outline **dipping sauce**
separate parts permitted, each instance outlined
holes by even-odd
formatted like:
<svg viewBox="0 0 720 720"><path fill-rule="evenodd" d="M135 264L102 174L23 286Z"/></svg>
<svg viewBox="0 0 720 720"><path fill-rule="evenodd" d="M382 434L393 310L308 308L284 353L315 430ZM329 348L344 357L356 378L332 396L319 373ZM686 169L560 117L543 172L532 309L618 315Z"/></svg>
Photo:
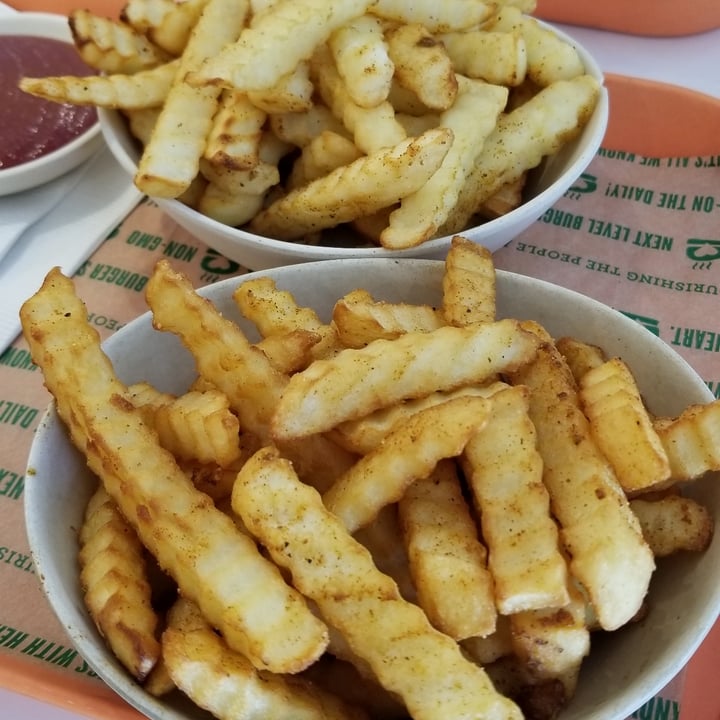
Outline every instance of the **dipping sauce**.
<svg viewBox="0 0 720 720"><path fill-rule="evenodd" d="M96 73L83 62L72 45L56 39L21 35L0 35L0 169L10 168L43 156L64 145L83 133L98 120L95 108L53 102L24 93L17 86L22 76L39 77L65 75L87 75Z"/></svg>

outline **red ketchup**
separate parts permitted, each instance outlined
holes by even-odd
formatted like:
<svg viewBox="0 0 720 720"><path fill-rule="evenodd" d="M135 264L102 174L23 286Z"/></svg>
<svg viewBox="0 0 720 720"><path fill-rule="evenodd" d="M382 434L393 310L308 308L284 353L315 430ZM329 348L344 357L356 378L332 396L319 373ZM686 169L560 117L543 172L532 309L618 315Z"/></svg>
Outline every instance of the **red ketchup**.
<svg viewBox="0 0 720 720"><path fill-rule="evenodd" d="M17 86L22 76L39 77L65 75L77 75L84 76L96 73L82 61L73 45L55 39L20 35L0 35L0 170L13 167L45 155L66 144L84 132L98 120L95 108L53 102L24 93Z"/></svg>

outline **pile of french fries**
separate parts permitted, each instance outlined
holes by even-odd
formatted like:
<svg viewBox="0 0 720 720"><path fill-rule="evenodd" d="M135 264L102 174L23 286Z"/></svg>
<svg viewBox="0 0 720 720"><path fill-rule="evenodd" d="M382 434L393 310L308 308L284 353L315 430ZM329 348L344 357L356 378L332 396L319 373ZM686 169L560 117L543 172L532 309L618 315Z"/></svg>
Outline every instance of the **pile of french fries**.
<svg viewBox="0 0 720 720"><path fill-rule="evenodd" d="M68 17L78 52L100 76L22 78L22 90L51 100L116 109L127 115L130 131L143 145L134 184L150 197L177 198L212 219L268 237L301 242L378 245L393 250L415 247L434 237L450 235L514 209L522 202L527 173L579 134L599 101L600 82L589 74L576 48L533 18L534 0L407 2L400 0L128 0L119 20L108 19L82 9Z"/></svg>
<svg viewBox="0 0 720 720"><path fill-rule="evenodd" d="M653 417L645 407L632 374L623 361L573 337L553 338L536 322L496 317L496 280L492 256L485 248L456 235L444 265L441 307L382 301L359 288L338 299L327 322L264 275L241 282L232 295L241 315L258 329L257 341L195 291L187 278L160 260L145 293L156 330L177 334L194 359L198 377L184 395L166 395L144 381L125 386L117 377L70 279L55 268L21 310L22 328L62 420L99 481L80 532L80 580L88 609L108 645L138 683L155 696L179 690L219 718L472 718L545 720L557 716L572 697L593 634L614 632L653 610L648 587L659 557L683 551L702 552L712 539L711 511L680 492L683 484L720 467L720 401L690 408L677 418ZM169 580L164 593L157 591L157 565Z"/></svg>

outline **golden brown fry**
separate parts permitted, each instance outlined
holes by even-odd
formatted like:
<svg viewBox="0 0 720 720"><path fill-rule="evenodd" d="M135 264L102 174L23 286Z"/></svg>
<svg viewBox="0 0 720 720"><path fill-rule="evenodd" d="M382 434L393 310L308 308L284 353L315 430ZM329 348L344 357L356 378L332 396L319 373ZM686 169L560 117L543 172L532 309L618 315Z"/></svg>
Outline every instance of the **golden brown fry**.
<svg viewBox="0 0 720 720"><path fill-rule="evenodd" d="M408 332L427 332L438 329L442 324L440 315L436 309L428 305L404 303L395 303L374 300L367 291L359 289L347 294L337 301L333 309L333 322L340 341L345 347L360 348L377 339L393 339Z"/></svg>
<svg viewBox="0 0 720 720"><path fill-rule="evenodd" d="M517 386L494 393L491 398L491 421L474 435L465 447L461 462L481 524L482 534L489 551L488 565L494 579L495 599L499 612L508 615L522 611L565 606L569 600L567 589L568 577L566 562L560 551L557 527L550 511L550 499L543 481L543 460L536 446L536 433L528 412L528 392L525 387Z"/></svg>
<svg viewBox="0 0 720 720"><path fill-rule="evenodd" d="M470 174L487 138L495 128L500 114L506 105L508 94L507 88L488 84L458 76L457 96L452 105L440 115L439 125L453 131L453 143L438 169L421 188L401 199L399 208L390 213L388 227L380 234L380 242L385 248L400 249L418 245L435 236L452 211L466 179Z"/></svg>
<svg viewBox="0 0 720 720"><path fill-rule="evenodd" d="M590 117L599 97L600 84L591 75L582 75L571 80L556 82L544 88L522 105L501 116L495 129L488 138L461 192L451 215L439 232L444 235L462 232L478 208L504 185L516 181L528 170L539 165L543 157L551 155L578 133Z"/></svg>
<svg viewBox="0 0 720 720"><path fill-rule="evenodd" d="M478 0L445 0L441 3L431 0L419 0L411 4L403 0L378 0L369 7L370 12L382 18L401 23L419 23L425 26L431 33L440 33L461 30L483 23L492 16L496 6L490 3L485 3Z"/></svg>
<svg viewBox="0 0 720 720"><path fill-rule="evenodd" d="M217 389L204 392L187 392L171 402L156 409L154 413L154 425L159 435L161 444L181 460L196 460L202 463L214 462L223 467L229 467L241 457L241 449L239 443L239 423L237 417L231 412L227 397Z"/></svg>
<svg viewBox="0 0 720 720"><path fill-rule="evenodd" d="M720 399L705 405L692 405L687 408L676 418L659 418L655 420L654 427L670 460L672 481L692 480L709 471L720 470Z"/></svg>
<svg viewBox="0 0 720 720"><path fill-rule="evenodd" d="M313 103L314 87L310 79L309 61L302 61L288 74L283 76L270 88L259 90L248 90L248 97L255 105L268 113L302 112L309 109Z"/></svg>
<svg viewBox="0 0 720 720"><path fill-rule="evenodd" d="M438 41L422 23L412 22L391 27L386 33L389 56L395 68L395 80L415 94L425 107L435 110L447 110L455 103L458 92L458 84L454 68L442 42Z"/></svg>
<svg viewBox="0 0 720 720"><path fill-rule="evenodd" d="M326 509L316 491L298 481L291 465L270 448L257 453L239 473L232 500L233 508L267 549L276 562L290 571L295 585L316 604L323 617L344 635L355 652L369 664L383 686L403 699L411 716L419 720L431 720L450 717L482 717L488 720L519 720L521 714L515 705L497 692L483 670L465 658L456 642L433 628L420 608L402 599L394 582L376 569L367 550L350 536L338 518Z"/></svg>
<svg viewBox="0 0 720 720"><path fill-rule="evenodd" d="M561 540L568 552L570 572L584 586L603 629L615 629L629 621L641 607L654 567L652 552L643 538L638 521L634 515L611 467L593 440L588 422L580 406L574 379L562 356L542 328L533 323L526 323L544 340L533 362L509 374L514 384L526 384L530 390L529 414L536 428L539 449L544 462L543 479L550 495L552 512L559 521Z"/></svg>
<svg viewBox="0 0 720 720"><path fill-rule="evenodd" d="M523 200L523 192L527 178L527 173L523 173L517 180L505 184L489 198L482 203L478 208L478 215L484 219L491 220L502 216L515 209L521 205Z"/></svg>
<svg viewBox="0 0 720 720"><path fill-rule="evenodd" d="M524 40L527 57L527 73L531 80L542 87L549 85L559 80L568 80L584 74L586 70L577 50L573 45L558 37L555 32L542 26L535 18L524 14L518 7L504 6L498 10L488 28L504 32L519 32Z"/></svg>
<svg viewBox="0 0 720 720"><path fill-rule="evenodd" d="M590 422L590 428L596 443L612 466L619 482L628 495L650 490L656 490L669 485L670 463L660 440L652 425L652 420L645 406L631 371L620 358L613 358L585 373L580 380L579 398L584 411Z"/></svg>
<svg viewBox="0 0 720 720"><path fill-rule="evenodd" d="M451 59L455 72L491 83L508 87L514 87L521 84L525 80L527 69L527 55L525 42L519 30L507 32L480 30L442 34L437 38L445 46L447 54Z"/></svg>
<svg viewBox="0 0 720 720"><path fill-rule="evenodd" d="M325 131L347 136L348 133L340 119L336 118L328 107L323 104L315 104L304 112L272 114L269 118L270 127L277 136L284 141L301 148L305 147L311 140Z"/></svg>
<svg viewBox="0 0 720 720"><path fill-rule="evenodd" d="M268 114L254 105L245 93L229 90L222 94L219 108L214 118L202 156L213 164L222 168L241 170L253 169L259 161L260 143L263 133L263 126Z"/></svg>
<svg viewBox="0 0 720 720"><path fill-rule="evenodd" d="M406 489L398 505L414 585L417 591L418 603L434 626L457 640L475 636L488 636L495 631L497 614L494 596L494 582L487 565L487 550L478 537L477 529L465 500L454 461L440 461L430 476L418 479Z"/></svg>
<svg viewBox="0 0 720 720"><path fill-rule="evenodd" d="M192 88L185 80L187 74L198 68L205 59L213 56L228 43L235 40L244 26L249 8L248 0L209 0L191 33L180 60L180 64L148 143L143 150L134 179L136 186L148 195L175 199L188 188L198 172L199 164L218 104L219 88Z"/></svg>
<svg viewBox="0 0 720 720"><path fill-rule="evenodd" d="M154 44L175 56L180 56L186 45L191 32L208 0L184 0L180 3L173 0L127 0L121 11L120 18L148 37Z"/></svg>
<svg viewBox="0 0 720 720"><path fill-rule="evenodd" d="M388 50L381 22L375 17L367 14L358 17L343 25L330 36L328 43L339 74L342 78L352 101L361 107L374 107L387 99L393 79L394 66L388 55Z"/></svg>
<svg viewBox="0 0 720 720"><path fill-rule="evenodd" d="M256 344L267 356L273 366L278 372L289 375L306 367L313 361L313 350L321 341L323 337L318 333L302 329L296 329L282 334L275 334L264 338Z"/></svg>
<svg viewBox="0 0 720 720"><path fill-rule="evenodd" d="M159 261L148 284L146 295L157 328L177 334L194 357L199 373L228 397L231 407L240 419L241 428L250 432L264 443L268 442L271 417L287 382L287 378L276 370L262 350L250 342L237 324L222 316L211 304L196 293L187 277L173 270L167 261ZM301 477L319 487L328 487L352 462L353 456L322 436L318 435L300 442L282 443L283 450L293 461Z"/></svg>
<svg viewBox="0 0 720 720"><path fill-rule="evenodd" d="M311 60L311 75L318 94L334 115L352 135L355 144L363 153L370 154L382 149L395 146L407 138L404 129L395 117L395 111L390 102L384 101L370 107L363 107L352 100L350 90L336 68L330 50L325 46L321 46L315 51Z"/></svg>
<svg viewBox="0 0 720 720"><path fill-rule="evenodd" d="M242 428L250 431L264 441L269 438L269 421L286 382L286 378L274 369L265 355L251 343L237 324L221 316L209 302L197 295L187 277L173 270L167 261L159 261L147 286L147 302L153 312L155 328L177 333L195 358L200 373L228 397L230 405L237 414Z"/></svg>
<svg viewBox="0 0 720 720"><path fill-rule="evenodd" d="M240 718L244 720L261 720L269 717L279 720L366 720L363 712L344 703L332 694L322 690L300 677L258 671L247 658L227 646L193 603L181 597L169 611L168 625L162 636L163 655L168 672L175 684L199 706L221 720Z"/></svg>
<svg viewBox="0 0 720 720"><path fill-rule="evenodd" d="M460 327L479 322L493 322L496 318L496 278L492 254L483 246L459 236L454 236L445 260L445 267L442 280L442 289L443 295L441 312L446 323Z"/></svg>
<svg viewBox="0 0 720 720"><path fill-rule="evenodd" d="M417 138L408 139L391 148L380 150L371 155L361 157L355 161L288 193L257 215L250 224L251 230L261 235L290 240L298 238L308 233L336 226L367 214L371 214L410 194L422 186L441 164L452 142L452 131L439 127Z"/></svg>
<svg viewBox="0 0 720 720"><path fill-rule="evenodd" d="M470 437L488 421L490 405L486 398L465 396L457 398L421 411L410 417L405 424L391 432L377 449L357 461L322 497L326 507L341 519L346 528L352 533L372 521L382 507L400 499L408 486L417 479L427 477L441 459L459 455Z"/></svg>
<svg viewBox="0 0 720 720"><path fill-rule="evenodd" d="M313 308L300 306L290 292L278 288L276 282L268 277L262 277L241 283L232 295L242 314L257 326L259 332L265 339L274 336L281 336L300 330L317 335L319 340L309 349L313 358L326 357L332 355L341 348L335 328L330 324L323 322Z"/></svg>
<svg viewBox="0 0 720 720"><path fill-rule="evenodd" d="M714 521L709 509L692 499L676 494L671 494L657 499L645 499L641 497L631 500L630 507L639 519L643 534L656 557L663 557L680 551L701 552L707 548L714 534Z"/></svg>
<svg viewBox="0 0 720 720"><path fill-rule="evenodd" d="M375 410L405 399L416 398L440 390L448 390L468 384L481 384L499 372L510 371L529 362L535 355L539 342L537 336L522 329L517 321L505 319L492 323L479 324L465 328L443 327L428 333L407 333L395 340L376 340L364 348L344 350L331 359L316 362L304 371L293 376L275 409L273 420L273 436L277 438L301 437L327 430L344 421L364 416Z"/></svg>
<svg viewBox="0 0 720 720"><path fill-rule="evenodd" d="M67 102L78 105L93 105L106 108L134 110L160 107L164 101L179 67L179 61L174 61L130 75L125 74L87 77L65 76L36 78L24 77L20 80L19 87L25 92L57 102Z"/></svg>
<svg viewBox="0 0 720 720"><path fill-rule="evenodd" d="M214 57L208 57L206 62L189 74L188 81L195 87L215 85L245 90L260 90L272 87L284 76L292 71L300 61L309 59L317 46L325 42L334 31L348 21L363 14L371 4L370 0L338 0L330 4L323 0L279 0L254 20L251 26L245 29L236 42L232 42Z"/></svg>
<svg viewBox="0 0 720 720"><path fill-rule="evenodd" d="M407 422L410 417L420 411L458 397L472 396L481 397L489 397L496 392L509 386L501 382L493 382L486 385L465 385L451 391L434 392L418 398L396 403L383 408L354 420L345 421L334 427L328 434L341 446L360 455L366 455L380 446L390 432Z"/></svg>
<svg viewBox="0 0 720 720"><path fill-rule="evenodd" d="M494 632L484 637L476 636L467 638L459 642L465 653L475 662L484 667L502 657L513 654L512 637L509 617L498 614L496 618L496 626Z"/></svg>
<svg viewBox="0 0 720 720"><path fill-rule="evenodd" d="M76 295L72 281L56 269L50 271L41 288L21 308L22 326L34 359L43 370L46 385L56 400L58 413L70 430L73 441L85 455L89 466L101 479L106 490L161 567L175 580L182 594L195 601L229 644L246 654L256 665L278 671L298 671L314 661L327 645L327 629L309 610L300 594L286 584L276 567L260 554L255 544L236 529L232 521L190 483L171 455L160 446L156 435L126 398L128 389L120 382L103 350L96 330L87 323L87 310Z"/></svg>
<svg viewBox="0 0 720 720"><path fill-rule="evenodd" d="M524 611L510 616L512 645L533 682L561 681L564 691L563 704L573 696L582 662L590 650L590 634L586 624L586 603L584 595L569 581L567 591L570 600L561 607Z"/></svg>
<svg viewBox="0 0 720 720"><path fill-rule="evenodd" d="M294 189L323 176L328 174L338 168L350 164L362 156L362 152L357 147L352 140L336 132L325 130L305 144L294 163L286 184L289 189Z"/></svg>
<svg viewBox="0 0 720 720"><path fill-rule="evenodd" d="M143 547L134 530L123 517L109 494L100 486L90 498L79 533L79 546L80 580L85 604L99 631L115 655L136 680L143 681L152 671L160 658L160 646L158 634L159 618L152 606L151 589L147 573Z"/></svg>
<svg viewBox="0 0 720 720"><path fill-rule="evenodd" d="M68 22L74 42L80 56L87 65L107 74L131 74L163 64L171 60L172 56L151 43L145 35L124 22L99 16L88 10L77 9L70 12Z"/></svg>
<svg viewBox="0 0 720 720"><path fill-rule="evenodd" d="M599 346L587 343L576 338L565 336L556 339L555 344L567 363L576 382L580 383L582 377L590 370L603 364L607 359L605 353Z"/></svg>

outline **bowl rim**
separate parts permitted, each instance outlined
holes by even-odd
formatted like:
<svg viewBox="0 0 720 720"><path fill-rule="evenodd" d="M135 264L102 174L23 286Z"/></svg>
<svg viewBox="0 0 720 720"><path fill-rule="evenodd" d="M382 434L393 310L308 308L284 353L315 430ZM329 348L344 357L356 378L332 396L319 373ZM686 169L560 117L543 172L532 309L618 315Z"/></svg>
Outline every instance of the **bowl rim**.
<svg viewBox="0 0 720 720"><path fill-rule="evenodd" d="M380 247L360 247L316 246L258 235L241 228L226 225L200 213L175 199L151 198L186 227L202 222L210 233L222 236L231 242L241 240L243 244L257 250L285 255L288 263L300 257L305 261L328 259L328 252L334 258L411 257L419 254L431 256L444 250L451 235L437 237L426 241L417 246L401 250L391 250ZM596 59L584 46L565 31L535 16L540 26L550 30L577 50L583 61L586 71L600 82L598 102L588 122L581 133L591 139L562 174L577 177L590 163L600 147L609 122L609 96L602 71ZM479 227L477 241L482 242L482 235L501 235L508 232L516 222L521 213L526 217L538 218L558 193L554 183L509 213L482 223ZM138 165L128 153L126 144L120 141L122 125L118 111L99 108L98 113L103 135L107 144L122 166L134 178Z"/></svg>
<svg viewBox="0 0 720 720"><path fill-rule="evenodd" d="M43 559L39 530L33 521L34 498L44 495L43 489L30 482L26 484L24 506L32 557L49 603L74 643L93 667L111 688L141 711L152 710L158 718L177 720L184 715L175 715L175 710L142 692L116 664L108 666L108 651L100 644L95 643L74 623L61 616L57 603L66 584ZM663 688L684 666L717 620L720 609L720 583L703 593L704 603L701 614L693 618L693 625L683 627L674 649L676 655L653 667L652 682L642 681L639 676L623 687L614 688L613 699L606 702L601 709L591 708L582 720L622 720ZM365 275L357 270L364 267L369 275L373 268L411 266L438 277L443 261L422 259L404 260L385 258L346 260L329 260L299 265L287 265L228 278L199 289L200 294L211 299L228 296L236 285L256 277L271 276L281 281L284 275L296 273L331 273L335 267L350 268L357 278ZM611 317L616 324L608 334L610 348L622 334L635 336L643 326L609 306L579 292L542 280L507 271L497 270L500 288L506 285L511 289L514 283L521 283L535 292L559 292L563 298L583 308L596 309L607 319ZM682 383L692 381L691 400L706 401L715 399L709 389L688 363L660 338L646 330L647 348L658 352L663 363L669 362L673 372L681 368L686 374ZM57 432L59 422L52 401L42 419L29 453L27 477L34 478L42 437L54 425ZM119 351L129 331L151 321L149 311L135 318L102 344L110 355ZM528 311L531 317L537 311L531 306ZM654 378L645 378L645 382L652 383Z"/></svg>
<svg viewBox="0 0 720 720"><path fill-rule="evenodd" d="M103 145L103 141L99 117L84 132L63 145L50 152L32 160L7 168L0 169L0 196L9 195L36 187L49 181L70 170L88 158ZM67 18L63 15L43 12L19 12L4 15L0 27L0 36L15 35L24 35L61 40L73 45Z"/></svg>

